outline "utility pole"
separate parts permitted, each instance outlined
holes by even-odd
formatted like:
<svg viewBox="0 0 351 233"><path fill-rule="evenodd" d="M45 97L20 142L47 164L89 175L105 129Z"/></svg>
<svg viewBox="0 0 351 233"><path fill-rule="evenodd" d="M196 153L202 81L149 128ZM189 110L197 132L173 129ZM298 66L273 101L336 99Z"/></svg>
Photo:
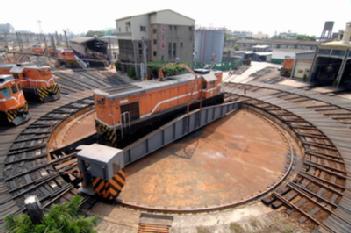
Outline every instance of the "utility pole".
<svg viewBox="0 0 351 233"><path fill-rule="evenodd" d="M39 31L40 34L43 39L45 49L44 52L45 55L48 55L48 50L46 38L44 34L42 29L41 24L42 23L41 20L38 20L37 23L38 23Z"/></svg>
<svg viewBox="0 0 351 233"><path fill-rule="evenodd" d="M67 50L69 48L68 43L67 34L67 30L64 30L64 33L66 46Z"/></svg>
<svg viewBox="0 0 351 233"><path fill-rule="evenodd" d="M56 48L56 47L54 35L50 35L51 39L52 48L54 56L56 56L56 51L57 53Z"/></svg>
<svg viewBox="0 0 351 233"><path fill-rule="evenodd" d="M21 43L20 33L18 32L16 32L16 39L19 50L21 53L23 50L23 43Z"/></svg>
<svg viewBox="0 0 351 233"><path fill-rule="evenodd" d="M144 67L143 66L142 80L144 80L146 76L147 72L147 62L146 47L145 40L146 39L142 38L143 51Z"/></svg>

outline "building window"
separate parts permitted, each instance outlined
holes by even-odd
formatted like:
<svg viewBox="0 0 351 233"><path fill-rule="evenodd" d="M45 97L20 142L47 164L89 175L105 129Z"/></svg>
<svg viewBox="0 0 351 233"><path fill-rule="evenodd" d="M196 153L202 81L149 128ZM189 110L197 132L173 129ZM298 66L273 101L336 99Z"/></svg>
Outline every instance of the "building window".
<svg viewBox="0 0 351 233"><path fill-rule="evenodd" d="M176 56L176 43L173 43L173 55L172 53L174 59Z"/></svg>
<svg viewBox="0 0 351 233"><path fill-rule="evenodd" d="M140 26L140 31L146 31L146 27L144 26Z"/></svg>
<svg viewBox="0 0 351 233"><path fill-rule="evenodd" d="M155 45L157 44L157 40L155 38L153 41L154 46Z"/></svg>
<svg viewBox="0 0 351 233"><path fill-rule="evenodd" d="M189 26L189 31L192 31L193 29L193 27L191 26Z"/></svg>
<svg viewBox="0 0 351 233"><path fill-rule="evenodd" d="M183 42L180 42L180 47L183 48Z"/></svg>
<svg viewBox="0 0 351 233"><path fill-rule="evenodd" d="M153 34L156 34L157 33L157 29L155 27L153 30Z"/></svg>
<svg viewBox="0 0 351 233"><path fill-rule="evenodd" d="M173 29L176 30L177 30L177 26L173 26Z"/></svg>
<svg viewBox="0 0 351 233"><path fill-rule="evenodd" d="M169 30L172 30L173 26L172 28L172 25L169 25Z"/></svg>
<svg viewBox="0 0 351 233"><path fill-rule="evenodd" d="M119 26L119 32L121 32L121 28Z"/></svg>
<svg viewBox="0 0 351 233"><path fill-rule="evenodd" d="M154 58L155 57L157 56L157 52L155 50L153 53Z"/></svg>
<svg viewBox="0 0 351 233"><path fill-rule="evenodd" d="M172 43L168 43L168 56L170 60L172 57Z"/></svg>

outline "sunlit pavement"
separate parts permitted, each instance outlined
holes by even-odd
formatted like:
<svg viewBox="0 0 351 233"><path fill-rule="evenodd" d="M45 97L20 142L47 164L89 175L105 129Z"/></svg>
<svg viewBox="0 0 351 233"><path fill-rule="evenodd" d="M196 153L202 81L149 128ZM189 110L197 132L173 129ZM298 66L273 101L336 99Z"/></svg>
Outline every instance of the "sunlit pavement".
<svg viewBox="0 0 351 233"><path fill-rule="evenodd" d="M224 82L235 82L246 83L252 80L255 77L250 77L250 75L255 73L267 67L280 67L279 65L271 64L273 63L261 62L251 62L251 66L244 72L241 74L234 74L230 75L229 72L225 72L224 75Z"/></svg>

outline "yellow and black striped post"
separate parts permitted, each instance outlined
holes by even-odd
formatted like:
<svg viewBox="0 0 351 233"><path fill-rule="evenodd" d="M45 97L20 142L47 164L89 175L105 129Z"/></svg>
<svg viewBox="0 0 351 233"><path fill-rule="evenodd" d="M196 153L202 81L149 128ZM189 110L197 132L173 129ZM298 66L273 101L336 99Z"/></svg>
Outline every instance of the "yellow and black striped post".
<svg viewBox="0 0 351 233"><path fill-rule="evenodd" d="M11 123L12 123L17 116L17 110L9 110L5 112L7 117L8 122Z"/></svg>
<svg viewBox="0 0 351 233"><path fill-rule="evenodd" d="M46 97L55 95L59 95L60 93L60 89L58 84L56 82L55 84L49 87L43 87L37 88L36 93L40 101L43 102L46 100Z"/></svg>
<svg viewBox="0 0 351 233"><path fill-rule="evenodd" d="M113 146L116 145L117 141L117 137L116 130L113 128L108 127L108 126L101 123L97 121L96 122L95 124L97 133L101 135L109 144Z"/></svg>
<svg viewBox="0 0 351 233"><path fill-rule="evenodd" d="M37 94L39 98L40 101L43 102L45 101L45 99L49 94L48 88L44 87L41 87L37 89Z"/></svg>
<svg viewBox="0 0 351 233"><path fill-rule="evenodd" d="M119 195L123 188L126 180L126 177L124 172L123 169L122 169L108 181L103 180L101 177L93 178L92 182L94 191L100 198L107 200L112 200L116 198Z"/></svg>

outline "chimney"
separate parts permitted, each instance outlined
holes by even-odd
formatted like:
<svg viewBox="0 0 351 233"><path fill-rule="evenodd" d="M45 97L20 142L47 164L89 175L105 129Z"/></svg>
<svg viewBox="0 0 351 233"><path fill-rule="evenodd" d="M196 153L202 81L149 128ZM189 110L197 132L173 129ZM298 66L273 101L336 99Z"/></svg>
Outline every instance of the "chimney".
<svg viewBox="0 0 351 233"><path fill-rule="evenodd" d="M351 31L351 22L347 22L349 23L346 23L344 34L342 40L345 43L350 43Z"/></svg>

